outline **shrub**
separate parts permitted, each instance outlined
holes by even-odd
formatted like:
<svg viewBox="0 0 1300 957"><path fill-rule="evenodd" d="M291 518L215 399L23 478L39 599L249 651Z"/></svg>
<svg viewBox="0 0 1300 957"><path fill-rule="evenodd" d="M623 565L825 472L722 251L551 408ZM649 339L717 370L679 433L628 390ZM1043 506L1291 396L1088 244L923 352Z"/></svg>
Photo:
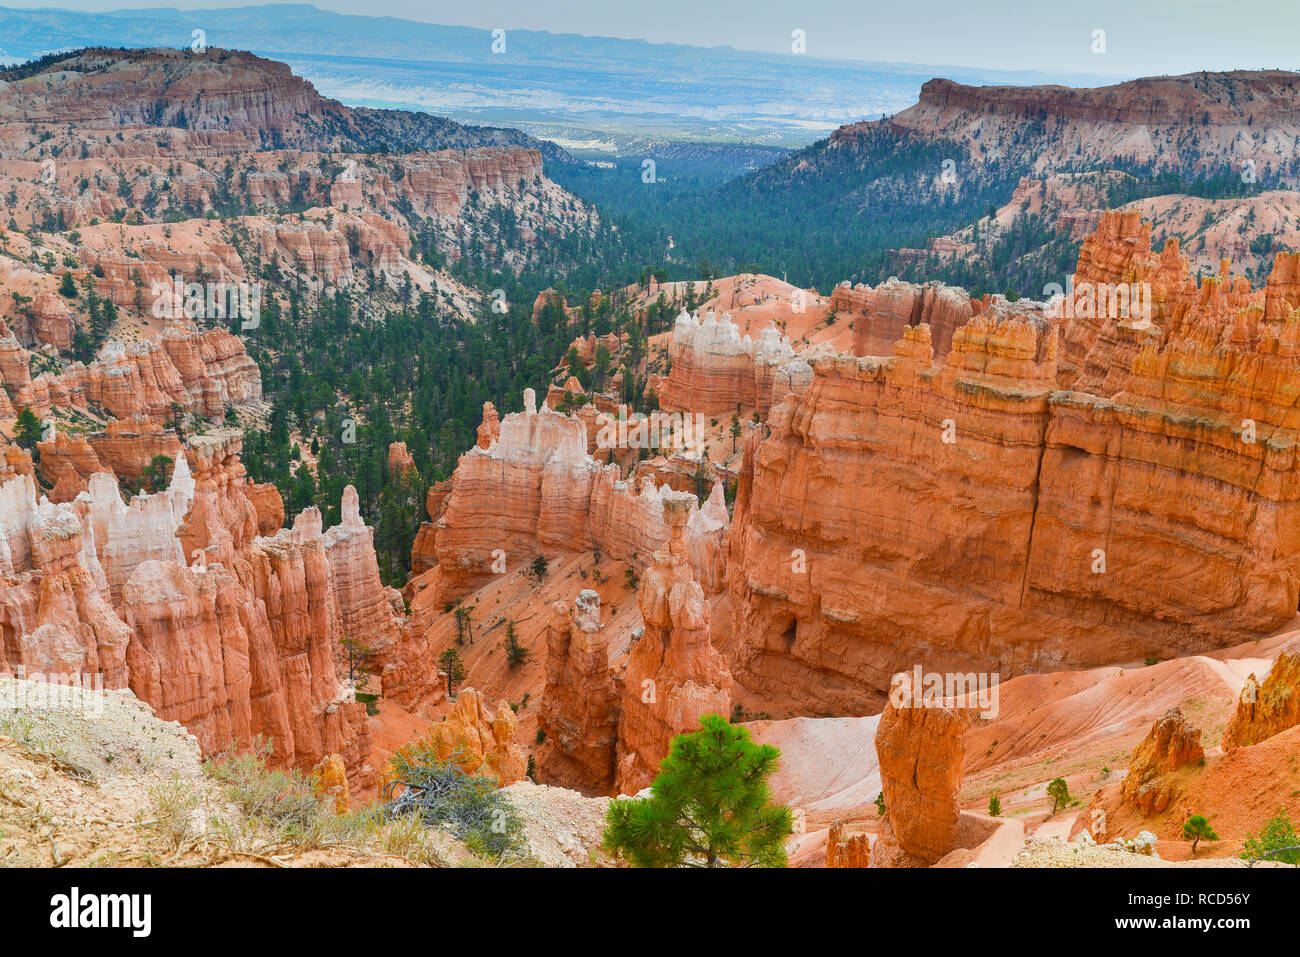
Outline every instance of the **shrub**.
<svg viewBox="0 0 1300 957"><path fill-rule="evenodd" d="M1287 812L1284 808L1278 815L1266 821L1259 835L1249 834L1243 844L1242 858L1247 860L1264 858L1294 865L1300 863L1300 838L1297 834Z"/></svg>
<svg viewBox="0 0 1300 957"><path fill-rule="evenodd" d="M1052 813L1054 813L1061 807L1069 805L1072 799L1068 791L1068 787L1066 781L1062 778L1058 777L1049 783L1047 787L1047 793L1053 800L1053 804Z"/></svg>
<svg viewBox="0 0 1300 957"><path fill-rule="evenodd" d="M1193 815L1183 825L1183 838L1192 841L1192 853L1195 857L1200 839L1216 841L1219 837L1204 815Z"/></svg>
<svg viewBox="0 0 1300 957"><path fill-rule="evenodd" d="M546 559L542 554L536 555L531 564L531 572L533 577L539 581L546 576L548 568L548 563Z"/></svg>
<svg viewBox="0 0 1300 957"><path fill-rule="evenodd" d="M247 816L260 820L288 840L296 840L310 830L327 811L325 800L318 796L312 783L297 770L268 769L265 764L272 750L267 742L248 752L225 751L208 760L204 766L208 774L222 784L227 798Z"/></svg>
<svg viewBox="0 0 1300 957"><path fill-rule="evenodd" d="M512 669L516 668L525 662L528 656L528 650L520 644L516 631L515 621L507 621L507 629L504 644L508 666Z"/></svg>
<svg viewBox="0 0 1300 957"><path fill-rule="evenodd" d="M508 798L489 777L466 774L458 765L456 754L448 760L439 759L437 752L423 744L393 755L391 762L396 777L384 787L384 814L389 820L406 815L418 817L425 825L443 828L465 843L472 851L504 859L522 857L526 847L523 835L523 822Z"/></svg>

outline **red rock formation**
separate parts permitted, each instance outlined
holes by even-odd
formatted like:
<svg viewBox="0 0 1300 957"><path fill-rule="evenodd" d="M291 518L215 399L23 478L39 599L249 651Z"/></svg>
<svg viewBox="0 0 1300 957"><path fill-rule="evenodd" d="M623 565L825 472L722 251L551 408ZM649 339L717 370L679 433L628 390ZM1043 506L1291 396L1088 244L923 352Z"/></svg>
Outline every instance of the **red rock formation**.
<svg viewBox="0 0 1300 957"><path fill-rule="evenodd" d="M810 376L787 340L773 324L762 331L757 341L742 336L728 314L718 317L711 311L701 320L684 311L676 319L670 351L672 362L670 373L659 394L660 405L664 410L703 413L734 412L738 404L765 413L775 400L792 391L801 391Z"/></svg>
<svg viewBox="0 0 1300 957"><path fill-rule="evenodd" d="M869 835L862 833L845 835L842 822L837 820L831 824L827 839L825 867L830 868L865 868L870 866L871 852Z"/></svg>
<svg viewBox="0 0 1300 957"><path fill-rule="evenodd" d="M86 437L56 431L49 441L38 442L39 464L38 470L47 483L58 484L50 496L52 502L68 502L87 489L90 476L104 468Z"/></svg>
<svg viewBox="0 0 1300 957"><path fill-rule="evenodd" d="M259 484L250 482L245 489L245 494L255 509L257 516L258 534L264 536L272 535L283 527L285 519L285 507L279 489L272 483Z"/></svg>
<svg viewBox="0 0 1300 957"><path fill-rule="evenodd" d="M487 451L500 435L500 426L499 415L491 402L484 402L483 409L483 419L477 431L477 447ZM434 516L434 510L429 508L429 514Z"/></svg>
<svg viewBox="0 0 1300 957"><path fill-rule="evenodd" d="M1195 298L1194 284L1188 289L1189 262L1180 254L1178 240L1171 237L1160 254L1151 252L1151 225L1142 221L1139 212L1111 212L1102 216L1095 231L1083 241L1076 270L1065 297L1056 304L1055 313L1065 319L1058 377L1061 386L1102 395L1114 394L1126 384L1134 356L1154 333L1131 321L1133 288L1145 290L1144 301L1150 308L1150 320L1157 330L1166 328L1172 319L1187 312ZM1129 310L1126 316L1119 295L1120 288L1129 294Z"/></svg>
<svg viewBox="0 0 1300 957"><path fill-rule="evenodd" d="M797 707L850 713L879 706L890 673L910 667L918 647L943 671L996 670L1003 676L1222 647L1276 632L1293 616L1300 593L1300 492L1295 479L1291 393L1300 368L1299 325L1265 320L1270 293L1250 294L1209 282L1184 296L1157 298L1167 327L1135 351L1126 376L1088 374L1091 381L1116 383L1120 391L1105 396L1056 390L1058 319L1010 311L997 301L954 334L951 352L934 366L927 327L909 329L888 359L815 356L813 384L772 410L771 435L745 457L729 547L736 671L748 688ZM1285 314L1292 265L1283 257L1270 286L1274 312ZM1106 277L1101 244L1093 244L1080 271ZM1106 339L1103 332L1086 355L1085 370ZM1163 259L1147 275L1173 270Z"/></svg>
<svg viewBox="0 0 1300 957"><path fill-rule="evenodd" d="M325 756L312 770L310 777L317 797L330 801L336 814L345 814L349 808L349 789L344 761L338 753Z"/></svg>
<svg viewBox="0 0 1300 957"><path fill-rule="evenodd" d="M935 357L941 359L947 355L954 332L975 314L970 299L963 290L934 283L915 285L892 278L874 288L864 284L851 287L845 282L834 289L831 296L831 309L840 316L852 318L854 325L853 353L860 356L889 355L896 340L902 337L905 326L930 326Z"/></svg>
<svg viewBox="0 0 1300 957"><path fill-rule="evenodd" d="M590 590L581 591L571 610L563 603L554 603L546 633L546 682L537 726L546 734L537 762L538 782L579 790L588 795L608 794L614 783L618 721L623 690L620 680L610 671L606 636L602 631L599 594Z"/></svg>
<svg viewBox="0 0 1300 957"><path fill-rule="evenodd" d="M522 748L514 740L516 722L513 711L504 702L495 713L488 710L483 695L470 687L460 690L452 711L440 722L432 724L424 736L398 750L398 755L409 756L428 748L440 761L453 761L467 773L493 777L502 788L523 779L527 768L527 758ZM399 778L391 759L381 771L379 786L381 795L388 783Z"/></svg>
<svg viewBox="0 0 1300 957"><path fill-rule="evenodd" d="M916 634L924 634L940 668L1001 660L1002 667L1033 667L1034 648L988 644L991 609L1019 603L1033 524L1038 461L1055 364L1051 327L981 316L959 331L944 365L932 369L928 326L908 330L890 359L815 358L813 385L772 410L770 438L746 452L729 543L734 634L741 640L735 663L747 686L781 699L848 713L879 705L892 675L913 665ZM957 528L963 546L951 546ZM1007 642L1032 638L1019 632Z"/></svg>
<svg viewBox="0 0 1300 957"><path fill-rule="evenodd" d="M0 338L0 383L10 388L16 394L25 388L31 381L29 365L29 355L16 338L5 328L0 330L3 334Z"/></svg>
<svg viewBox="0 0 1300 957"><path fill-rule="evenodd" d="M103 574L94 552L92 531L73 510L37 500L33 476L21 474L0 486L0 653L10 674L102 675L105 687L122 688L128 681L127 648L131 633L109 606Z"/></svg>
<svg viewBox="0 0 1300 957"><path fill-rule="evenodd" d="M341 753L352 776L368 782L369 730L363 707L338 675L345 618L316 510L272 538L256 538L256 513L244 495L229 442L208 443L197 455L195 496L189 519L177 534L196 547L188 551L200 557L193 568L150 560L138 566L123 589L122 609L134 635L131 651L133 689L162 715L183 722L209 751L233 744L246 747L259 737L271 741L273 764L312 767L327 753Z"/></svg>
<svg viewBox="0 0 1300 957"><path fill-rule="evenodd" d="M395 442L390 444L388 455L388 466L390 477L395 481L399 479L409 470L414 468L415 464L413 459L408 450L405 442Z"/></svg>
<svg viewBox="0 0 1300 957"><path fill-rule="evenodd" d="M651 784L674 736L696 729L704 714L730 715L731 676L709 638L709 607L698 581L694 581L684 532L693 506L693 495L668 491L662 495L663 516L670 533L665 547L655 552L653 564L645 571L637 598L645 629L634 641L624 677L624 694L618 732L616 790L622 794L634 794Z"/></svg>
<svg viewBox="0 0 1300 957"><path fill-rule="evenodd" d="M667 538L658 487L643 482L639 494L621 480L618 465L601 467L588 455L585 428L579 419L543 409L511 414L499 423L498 436L483 447L482 440L496 429L495 410L488 407L480 434L480 444L461 456L449 490L434 518L431 548L427 534L421 536L414 550L423 565L435 561L418 596L418 607L440 615L444 603L456 600L489 581L494 575L516 569L539 554L598 549L611 558L643 562ZM721 587L721 545L728 519L720 492L693 514L687 534L692 558L698 562L697 578L715 591Z"/></svg>
<svg viewBox="0 0 1300 957"><path fill-rule="evenodd" d="M1278 653L1262 685L1253 674L1249 675L1240 695L1237 708L1224 733L1221 745L1225 752L1259 743L1300 723L1300 640L1293 640Z"/></svg>
<svg viewBox="0 0 1300 957"><path fill-rule="evenodd" d="M207 752L268 740L274 764L311 768L327 754L340 754L350 777L364 786L371 781L369 724L344 675L343 638L393 654L401 647L400 602L380 585L370 532L360 521L354 489L345 490L342 525L322 533L319 511L309 508L293 525L266 538L265 488L247 484L239 458L239 432L228 430L191 438L188 458L180 456L168 490L123 504L113 475L101 471L72 506L37 505L32 477L21 475L0 489L0 643L7 670L99 672L110 687L127 685L162 716L185 723ZM406 684L439 685L437 671L420 676L411 668Z"/></svg>
<svg viewBox="0 0 1300 957"><path fill-rule="evenodd" d="M616 367L619 363L628 338L628 333L611 333L598 337L592 334L575 338L571 344L569 352L576 351L579 361L590 370L594 365L597 351L601 346L609 353L611 367ZM593 294L593 306L599 302L599 291ZM568 353L563 361L567 369ZM566 382L565 389L569 388Z"/></svg>
<svg viewBox="0 0 1300 957"><path fill-rule="evenodd" d="M1200 743L1201 732L1187 722L1180 708L1174 707L1154 723L1147 737L1133 752L1127 775L1121 785L1121 796L1146 816L1163 812L1177 795L1177 784L1172 776L1183 767L1197 767L1204 763L1204 751Z"/></svg>
<svg viewBox="0 0 1300 957"><path fill-rule="evenodd" d="M400 594L383 586L373 545L373 529L365 525L360 516L358 496L354 487L346 486L341 506L341 523L324 532L323 541L331 570L334 592L340 609L343 636L375 654L381 664L384 693L403 698L437 683L435 674L426 674L415 689L409 686L412 675L406 674L408 686L398 686L393 670L402 670L402 666L387 667L392 656L400 655L403 636L402 603ZM310 519L319 523L319 513L313 513Z"/></svg>
<svg viewBox="0 0 1300 957"><path fill-rule="evenodd" d="M412 577L419 577L437 565L437 523L441 516L443 505L452 487L452 480L448 479L430 486L426 494L426 512L431 521L422 523L412 546Z"/></svg>
<svg viewBox="0 0 1300 957"><path fill-rule="evenodd" d="M899 675L878 727L875 741L887 822L872 853L872 866L929 866L955 847L960 809L957 799L961 784L965 734L971 723L969 710L949 708L941 701L925 700L908 675Z"/></svg>
<svg viewBox="0 0 1300 957"><path fill-rule="evenodd" d="M119 478L139 481L156 456L165 456L174 462L181 457L181 443L175 431L163 428L152 419L145 417L133 417L110 421L103 432L87 434L86 438L99 461Z"/></svg>
<svg viewBox="0 0 1300 957"><path fill-rule="evenodd" d="M15 331L22 335L25 330L27 341L38 344L48 344L65 351L71 346L76 325L73 311L64 298L51 292L44 291L37 294L32 300L28 321L23 325L17 325Z"/></svg>
<svg viewBox="0 0 1300 957"><path fill-rule="evenodd" d="M44 373L16 392L15 405L31 407L38 415L46 415L53 406L85 409L95 402L117 419L147 416L163 421L170 413L173 401L189 412L212 419L223 418L227 403L240 404L261 400L260 372L239 339L219 327L200 333L192 323L183 321L171 324L159 340L147 340L126 345L111 339L89 367L75 362L56 376Z"/></svg>
<svg viewBox="0 0 1300 957"><path fill-rule="evenodd" d="M6 481L10 478L19 475L35 475L34 466L30 452L14 444L6 444L3 448L3 455L0 459L0 480Z"/></svg>

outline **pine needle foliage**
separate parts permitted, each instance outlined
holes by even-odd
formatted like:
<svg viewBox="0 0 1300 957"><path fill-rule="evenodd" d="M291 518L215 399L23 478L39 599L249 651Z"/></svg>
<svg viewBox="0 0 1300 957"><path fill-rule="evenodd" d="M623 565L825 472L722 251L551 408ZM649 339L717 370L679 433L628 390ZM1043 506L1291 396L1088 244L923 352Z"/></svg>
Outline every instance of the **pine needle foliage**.
<svg viewBox="0 0 1300 957"><path fill-rule="evenodd" d="M719 715L702 716L699 730L675 737L647 799L616 799L608 810L604 846L638 867L786 867L785 839L793 832L791 808L773 804L768 779L777 768L781 752L773 746L754 744L747 728L732 725Z"/></svg>

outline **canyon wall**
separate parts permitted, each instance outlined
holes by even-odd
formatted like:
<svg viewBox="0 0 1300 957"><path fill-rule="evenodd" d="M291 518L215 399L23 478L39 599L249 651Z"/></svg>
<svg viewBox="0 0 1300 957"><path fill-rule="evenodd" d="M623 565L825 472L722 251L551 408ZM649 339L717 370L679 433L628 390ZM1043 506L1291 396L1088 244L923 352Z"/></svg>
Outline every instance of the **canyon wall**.
<svg viewBox="0 0 1300 957"><path fill-rule="evenodd" d="M460 457L448 493L435 504L439 514L417 540L414 559L431 568L420 578L420 604L441 613L443 603L455 600L482 586L494 576L528 565L536 555L598 549L606 556L643 565L668 536L661 509L664 489L645 479L638 489L622 478L618 465L601 466L587 452L586 428L579 418L535 407L529 389L526 410L499 419L494 408L486 408L478 444ZM728 518L720 486L716 487L704 506L693 508L685 537L700 580L714 593L722 589L724 540Z"/></svg>
<svg viewBox="0 0 1300 957"><path fill-rule="evenodd" d="M729 545L734 671L747 688L799 709L861 714L879 708L890 676L919 662L940 671L993 670L1003 675L1188 654L1274 633L1294 616L1300 591L1300 486L1296 479L1294 385L1300 375L1292 257L1279 256L1267 289L1252 293L1218 277L1174 282L1129 363L1127 375L1085 373L1089 368L1122 368L1124 360L1106 331L1120 323L1109 317L1094 338L1075 329L1090 320L1005 311L998 303L957 330L944 361L935 363L928 326L908 327L888 357L817 356L811 386L773 408L767 441L749 434ZM1114 260L1119 278L1133 275L1123 263L1137 247L1109 247L1099 239L1080 260L1084 275L1107 275L1099 262ZM1084 345L1074 392L1059 389L1058 341ZM1093 382L1099 394L1077 391L1080 382ZM1153 266L1168 271L1172 254Z"/></svg>
<svg viewBox="0 0 1300 957"><path fill-rule="evenodd" d="M128 687L164 718L179 721L194 733L207 753L268 742L273 765L311 768L328 754L340 754L351 781L371 782L369 723L346 678L345 638L374 650L381 664L404 648L399 598L381 586L370 531L360 520L355 490L345 489L342 525L322 532L320 512L312 507L299 514L292 528L268 529L267 494L247 481L239 456L242 441L235 430L191 437L166 490L123 503L114 475L103 471L91 475L87 490L63 506L38 498L32 475L18 474L0 487L0 668L7 673L101 674L109 687ZM422 681L438 683L436 669Z"/></svg>
<svg viewBox="0 0 1300 957"><path fill-rule="evenodd" d="M659 395L660 407L665 410L698 413L733 413L740 406L766 413L773 403L788 393L805 387L811 374L804 362L797 357L790 343L773 324L762 330L757 341L747 335L742 338L728 313L720 317L710 310L702 319L683 310L675 322L670 349L671 369Z"/></svg>
<svg viewBox="0 0 1300 957"><path fill-rule="evenodd" d="M0 341L0 355L7 351L10 357L0 363L4 382L15 390L14 406L30 408L37 416L46 416L55 408L88 410L97 406L116 419L131 420L144 415L160 420L169 415L173 402L197 416L219 420L224 416L226 405L261 401L261 374L240 339L220 327L201 332L189 319L169 323L159 338L129 343L109 339L89 366L75 361L56 374L45 372L31 378L27 358L14 339Z"/></svg>

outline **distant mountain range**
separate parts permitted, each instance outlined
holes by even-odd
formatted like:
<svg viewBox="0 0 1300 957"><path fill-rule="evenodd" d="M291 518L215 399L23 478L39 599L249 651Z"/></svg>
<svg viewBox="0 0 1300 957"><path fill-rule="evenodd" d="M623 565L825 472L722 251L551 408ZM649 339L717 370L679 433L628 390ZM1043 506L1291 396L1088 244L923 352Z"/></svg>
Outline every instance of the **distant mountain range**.
<svg viewBox="0 0 1300 957"><path fill-rule="evenodd" d="M651 211L673 244L665 265L719 273L763 272L824 290L843 280L876 282L893 274L1041 295L1046 281L1061 283L1077 257L1078 242L1104 209L1163 196L1142 209L1198 239L1197 256L1212 263L1225 254L1260 276L1265 259L1290 236L1289 211L1300 180L1300 74L1282 71L1239 71L1147 78L1101 88L974 86L938 79L926 83L915 105L886 119L845 125L827 138L710 189L688 194ZM599 196L571 179L565 184L609 213L626 207L637 213L638 191L608 188ZM1057 174L1098 174L1114 170L1086 192L1041 182Z"/></svg>
<svg viewBox="0 0 1300 957"><path fill-rule="evenodd" d="M898 112L915 102L923 82L937 75L968 83L1098 85L1105 77L970 69L950 66L836 61L738 50L519 30L494 38L492 31L381 17L342 15L300 3L214 10L124 10L105 13L0 8L0 56L12 61L85 46L164 46L190 48L197 35L210 46L247 50L284 61L324 93L348 104L426 110L471 123L511 126L555 141L575 152L633 154L648 141L742 142L787 147L804 146L844 124Z"/></svg>

